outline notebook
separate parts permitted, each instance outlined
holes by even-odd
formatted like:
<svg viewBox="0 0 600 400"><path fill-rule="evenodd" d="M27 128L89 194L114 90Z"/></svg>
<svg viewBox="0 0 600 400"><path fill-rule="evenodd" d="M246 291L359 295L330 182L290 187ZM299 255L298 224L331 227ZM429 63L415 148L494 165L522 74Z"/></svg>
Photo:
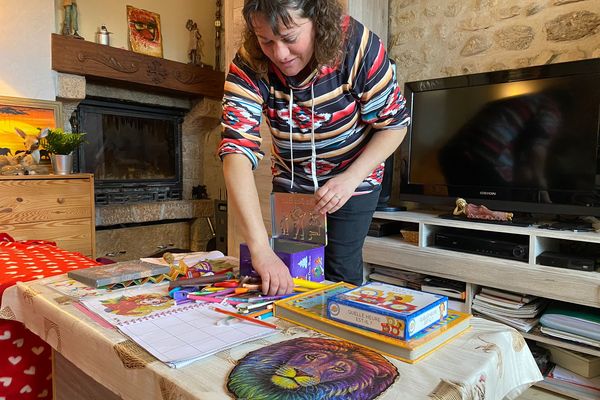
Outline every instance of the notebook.
<svg viewBox="0 0 600 400"><path fill-rule="evenodd" d="M109 293L94 297L85 298L80 301L83 306L114 326L158 359L173 368L182 367L200 359L240 344L276 333L277 330L246 322L230 325L217 323L225 317L214 310L214 305L199 303L190 303L178 305L167 295L168 284L156 284L139 286L113 293ZM235 312L235 308L219 304L219 308Z"/></svg>

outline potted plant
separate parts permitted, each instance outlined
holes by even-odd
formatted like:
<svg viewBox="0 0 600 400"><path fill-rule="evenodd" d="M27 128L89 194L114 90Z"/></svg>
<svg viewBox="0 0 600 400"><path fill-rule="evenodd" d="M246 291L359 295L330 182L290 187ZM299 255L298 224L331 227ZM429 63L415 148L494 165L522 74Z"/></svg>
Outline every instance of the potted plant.
<svg viewBox="0 0 600 400"><path fill-rule="evenodd" d="M81 144L85 142L85 133L76 133L66 132L60 128L53 129L47 128L47 133L41 142L42 147L50 154L50 156L54 172L59 175L66 175L72 173L73 167L73 153Z"/></svg>

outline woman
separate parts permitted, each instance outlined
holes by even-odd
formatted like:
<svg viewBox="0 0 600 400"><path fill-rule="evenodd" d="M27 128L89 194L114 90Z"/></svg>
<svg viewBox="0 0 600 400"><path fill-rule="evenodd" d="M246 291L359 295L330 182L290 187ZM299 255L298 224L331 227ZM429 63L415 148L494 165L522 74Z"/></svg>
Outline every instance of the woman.
<svg viewBox="0 0 600 400"><path fill-rule="evenodd" d="M325 277L330 280L362 284L362 247L378 199L383 172L383 162L401 144L409 118L392 66L379 39L358 22L347 16L342 16L342 8L337 0L245 0L243 12L246 23L245 41L232 63L227 77L223 102L223 139L218 150L223 162L229 202L240 217L244 237L251 253L253 268L261 275L263 292L270 294L290 293L294 287L288 269L270 248L267 233L262 220L257 192L252 172L263 155L259 148L261 141L259 128L263 112L273 137L272 162L274 191L314 193L317 201L316 210L328 216L328 244L325 250Z"/></svg>

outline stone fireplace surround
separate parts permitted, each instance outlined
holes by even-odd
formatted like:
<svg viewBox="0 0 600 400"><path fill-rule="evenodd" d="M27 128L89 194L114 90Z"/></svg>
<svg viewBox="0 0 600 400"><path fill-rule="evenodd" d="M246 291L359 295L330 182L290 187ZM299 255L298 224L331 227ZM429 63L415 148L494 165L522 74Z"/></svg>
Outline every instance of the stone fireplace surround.
<svg viewBox="0 0 600 400"><path fill-rule="evenodd" d="M224 193L221 174L219 162L214 153L219 137L220 102L204 98L193 100L187 97L158 94L137 89L133 90L105 83L89 82L84 76L58 73L56 99L63 104L63 125L65 130L71 131L69 119L81 101L87 96L130 101L143 104L182 108L187 110L182 126L182 166L183 200L175 201L136 203L121 205L96 205L96 256L120 260L131 259L149 255L166 247L186 248L193 250L204 250L208 241L213 237L207 218L214 218L213 200L191 200L192 187L201 184L207 185L209 195L216 199L218 194Z"/></svg>

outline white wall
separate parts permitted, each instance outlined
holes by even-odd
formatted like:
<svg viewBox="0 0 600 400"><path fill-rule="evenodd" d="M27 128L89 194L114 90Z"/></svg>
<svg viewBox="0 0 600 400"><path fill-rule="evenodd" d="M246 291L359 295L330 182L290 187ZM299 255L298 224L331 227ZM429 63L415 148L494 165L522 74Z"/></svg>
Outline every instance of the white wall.
<svg viewBox="0 0 600 400"><path fill-rule="evenodd" d="M29 0L25 1L5 0L0 0L0 96L8 96L50 100L55 100L55 74L51 69L51 60L50 35L54 30L55 23L53 2L48 0Z"/></svg>

